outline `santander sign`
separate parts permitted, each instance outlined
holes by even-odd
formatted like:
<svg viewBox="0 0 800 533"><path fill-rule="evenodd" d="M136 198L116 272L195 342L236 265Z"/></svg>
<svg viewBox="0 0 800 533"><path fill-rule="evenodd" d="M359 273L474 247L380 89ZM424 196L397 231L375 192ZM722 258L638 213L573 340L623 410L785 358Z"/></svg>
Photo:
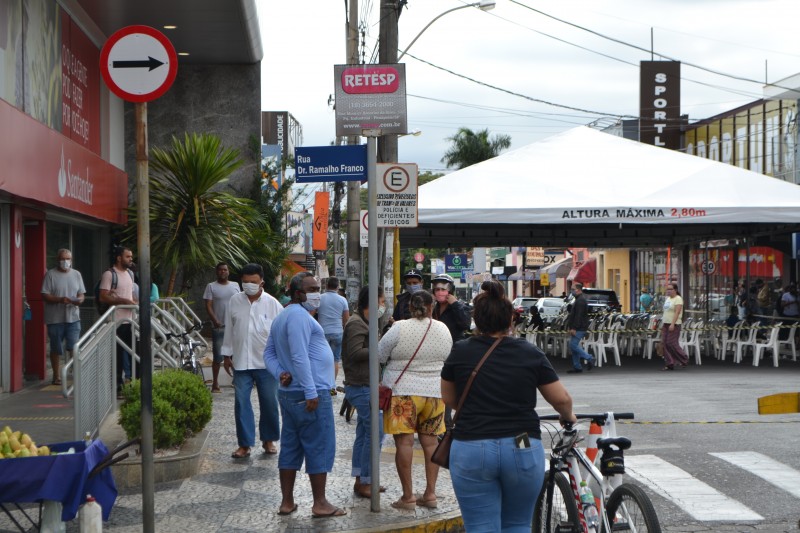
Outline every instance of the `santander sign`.
<svg viewBox="0 0 800 533"><path fill-rule="evenodd" d="M367 67L353 67L344 69L341 75L341 84L344 91L349 94L362 94L393 93L397 91L399 87L399 76L398 72L395 68L386 66L376 67Z"/></svg>

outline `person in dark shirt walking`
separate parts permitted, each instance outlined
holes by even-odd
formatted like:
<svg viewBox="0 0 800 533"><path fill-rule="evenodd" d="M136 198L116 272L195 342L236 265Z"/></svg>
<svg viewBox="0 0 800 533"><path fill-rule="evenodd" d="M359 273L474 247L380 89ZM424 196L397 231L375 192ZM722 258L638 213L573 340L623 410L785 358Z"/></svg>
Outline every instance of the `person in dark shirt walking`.
<svg viewBox="0 0 800 533"><path fill-rule="evenodd" d="M575 297L572 304L566 323L570 336L570 340L569 344L572 355L573 368L567 371L567 373L583 373L581 359L586 361L587 370L591 371L595 363L594 358L581 347L580 342L586 335L589 323L588 312L588 305L582 292L583 284L577 282L572 285L572 291Z"/></svg>

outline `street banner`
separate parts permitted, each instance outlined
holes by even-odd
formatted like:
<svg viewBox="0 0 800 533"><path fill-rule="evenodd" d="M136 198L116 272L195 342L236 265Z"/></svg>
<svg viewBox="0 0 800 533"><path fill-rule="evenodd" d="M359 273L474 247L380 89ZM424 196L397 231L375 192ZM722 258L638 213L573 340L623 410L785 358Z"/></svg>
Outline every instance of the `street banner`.
<svg viewBox="0 0 800 533"><path fill-rule="evenodd" d="M315 196L313 226L313 238L312 246L313 250L327 250L328 225L329 203L329 192L316 192Z"/></svg>
<svg viewBox="0 0 800 533"><path fill-rule="evenodd" d="M396 133L401 134L407 133L407 122L405 68L405 64L366 64L364 65L335 65L334 70L336 135L344 136L361 135L364 129L380 129L382 134Z"/></svg>

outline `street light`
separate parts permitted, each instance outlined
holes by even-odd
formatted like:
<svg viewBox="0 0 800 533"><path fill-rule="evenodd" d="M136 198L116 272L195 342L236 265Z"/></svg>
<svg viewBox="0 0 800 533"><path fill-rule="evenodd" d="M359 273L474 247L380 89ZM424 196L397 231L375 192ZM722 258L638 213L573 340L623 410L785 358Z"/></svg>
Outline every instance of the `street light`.
<svg viewBox="0 0 800 533"><path fill-rule="evenodd" d="M484 11L492 10L496 4L496 0L481 0L481 1L456 7L448 10L440 14L430 21L417 35L398 57L397 60L399 62L410 48L423 33L437 20L443 16L454 11L466 8L477 7Z"/></svg>

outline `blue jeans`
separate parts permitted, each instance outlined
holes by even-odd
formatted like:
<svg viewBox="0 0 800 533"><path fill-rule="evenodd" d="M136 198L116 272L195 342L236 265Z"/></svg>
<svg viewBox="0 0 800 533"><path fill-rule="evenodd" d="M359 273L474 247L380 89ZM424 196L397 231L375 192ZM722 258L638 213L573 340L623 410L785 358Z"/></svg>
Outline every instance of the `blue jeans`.
<svg viewBox="0 0 800 533"><path fill-rule="evenodd" d="M66 350L72 352L76 343L79 339L80 335L81 321L76 321L69 323L60 323L48 324L47 328L50 344L50 354L64 355L64 341L66 341Z"/></svg>
<svg viewBox="0 0 800 533"><path fill-rule="evenodd" d="M572 355L573 368L580 370L582 369L581 358L591 362L594 361L593 357L589 354L581 347L580 342L586 335L586 331L576 331L575 335L571 336L570 339L569 345Z"/></svg>
<svg viewBox="0 0 800 533"><path fill-rule="evenodd" d="M333 353L335 363L341 363L341 355L342 345L343 333L339 333L327 334L326 332L325 336L330 346Z"/></svg>
<svg viewBox="0 0 800 533"><path fill-rule="evenodd" d="M514 437L467 441L454 440L451 447L450 472L453 486L461 511L466 531L521 533L530 533L534 506L544 479L544 450L540 439L530 438L530 448L521 449L516 447Z"/></svg>
<svg viewBox="0 0 800 533"><path fill-rule="evenodd" d="M370 388L366 386L345 386L345 398L355 409L357 413L357 423L352 453L352 462L351 477L360 477L361 484L371 484L371 429ZM383 425L379 411L379 450L383 439Z"/></svg>
<svg viewBox="0 0 800 533"><path fill-rule="evenodd" d="M279 384L267 369L251 369L249 370L234 370L233 382L235 389L235 407L234 411L238 444L241 447L253 447L255 443L255 418L251 400L251 395L254 384L257 391L260 412L259 423L259 432L261 441L278 441L280 433L277 393Z"/></svg>
<svg viewBox="0 0 800 533"><path fill-rule="evenodd" d="M307 411L304 391L286 391L280 390L279 396L283 425L281 433L281 446L278 462L278 470L300 470L304 462L307 474L331 473L335 459L336 443L331 395L329 390L317 390L318 398L318 407L313 411Z"/></svg>

